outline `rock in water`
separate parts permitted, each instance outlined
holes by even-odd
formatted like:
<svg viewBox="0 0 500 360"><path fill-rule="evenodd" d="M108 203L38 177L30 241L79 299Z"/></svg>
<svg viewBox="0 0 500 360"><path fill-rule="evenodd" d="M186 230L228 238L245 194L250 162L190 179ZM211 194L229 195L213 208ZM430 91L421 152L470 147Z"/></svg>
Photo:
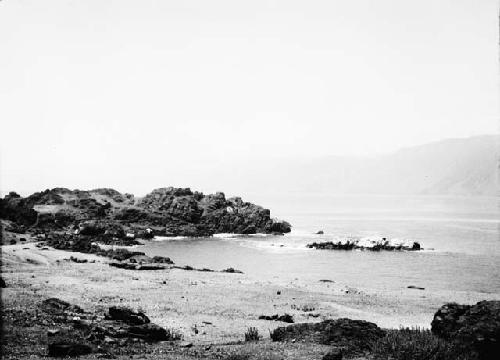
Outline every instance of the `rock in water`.
<svg viewBox="0 0 500 360"><path fill-rule="evenodd" d="M500 354L500 301L481 301L474 305L461 305L453 303L447 304L443 306L437 311L431 324L432 333L440 337L454 342L459 346L465 349L472 349L479 354L480 359L498 359L498 354Z"/></svg>

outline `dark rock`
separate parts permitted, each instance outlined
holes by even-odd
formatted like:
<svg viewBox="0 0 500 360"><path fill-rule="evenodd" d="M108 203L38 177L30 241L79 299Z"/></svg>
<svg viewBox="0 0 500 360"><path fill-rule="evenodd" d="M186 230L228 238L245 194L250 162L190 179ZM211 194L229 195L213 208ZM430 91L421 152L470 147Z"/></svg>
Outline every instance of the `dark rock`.
<svg viewBox="0 0 500 360"><path fill-rule="evenodd" d="M127 330L127 336L130 337L140 338L150 342L157 341L161 341L170 340L170 334L163 328L155 324L150 323L146 323L146 324L130 326Z"/></svg>
<svg viewBox="0 0 500 360"><path fill-rule="evenodd" d="M75 257L71 256L70 256L69 260L76 263L86 263L89 261L86 259L79 259Z"/></svg>
<svg viewBox="0 0 500 360"><path fill-rule="evenodd" d="M155 263L173 264L173 262L170 258L161 256L155 256L152 258L152 262Z"/></svg>
<svg viewBox="0 0 500 360"><path fill-rule="evenodd" d="M324 233L324 231L322 230L320 230L315 233L318 235L323 235Z"/></svg>
<svg viewBox="0 0 500 360"><path fill-rule="evenodd" d="M444 339L450 340L459 346L465 349L471 349L478 353L480 359L496 359L500 351L500 301L481 301L474 305L461 305L453 303L447 304L443 306L437 311L431 324L431 329L434 334Z"/></svg>
<svg viewBox="0 0 500 360"><path fill-rule="evenodd" d="M254 225L250 225L246 227L242 232L242 234L255 234L257 231L256 227Z"/></svg>
<svg viewBox="0 0 500 360"><path fill-rule="evenodd" d="M339 349L333 349L323 356L322 360L342 360L342 351Z"/></svg>
<svg viewBox="0 0 500 360"><path fill-rule="evenodd" d="M108 311L108 317L113 320L117 320L122 321L126 323L134 325L138 325L150 323L150 319L142 312L136 312L129 308L123 307L111 306Z"/></svg>
<svg viewBox="0 0 500 360"><path fill-rule="evenodd" d="M129 262L111 262L108 266L129 270L138 270L142 271L157 270L165 270L167 267L163 265L157 264L140 264Z"/></svg>
<svg viewBox="0 0 500 360"><path fill-rule="evenodd" d="M126 231L132 230L142 238L151 238L155 235L186 236L193 237L210 236L216 233L237 233L252 234L256 233L281 234L290 232L291 228L289 223L272 219L270 211L260 206L244 201L238 197L226 199L225 195L220 192L210 195L194 192L187 188L178 188L169 187L154 190L136 203L132 195L120 193L112 189L97 189L88 191L72 190L61 188L48 189L25 198L13 193L0 200L0 218L12 221L15 226L46 231L60 230L70 233L77 227L79 235L93 237L103 237L93 240L98 242L105 241L114 241L126 238ZM34 209L35 205L50 205L52 212L37 213Z"/></svg>
<svg viewBox="0 0 500 360"><path fill-rule="evenodd" d="M188 271L192 271L195 270L192 266L186 265L183 267L176 267L176 268Z"/></svg>
<svg viewBox="0 0 500 360"><path fill-rule="evenodd" d="M388 241L368 247L358 245L356 241L336 242L329 241L327 242L321 242L319 243L315 242L306 245L307 248L311 248L325 250L356 250L379 251L383 250L390 251L415 251L422 250L419 243L415 242L411 246L399 245L392 245Z"/></svg>
<svg viewBox="0 0 500 360"><path fill-rule="evenodd" d="M69 313L84 313L83 309L76 305L73 305L57 298L50 298L45 300L40 304L40 308L46 313L59 315Z"/></svg>
<svg viewBox="0 0 500 360"><path fill-rule="evenodd" d="M14 245L18 242L14 239L11 239L9 243L11 244L9 245Z"/></svg>
<svg viewBox="0 0 500 360"><path fill-rule="evenodd" d="M294 340L308 342L313 342L347 349L346 353L352 354L363 353L370 350L371 344L385 335L385 332L376 325L376 324L361 320L353 320L344 318L333 320L328 320L318 323L304 323L291 325L284 327L279 327L270 334L273 341L289 341Z"/></svg>
<svg viewBox="0 0 500 360"><path fill-rule="evenodd" d="M277 314L269 316L263 315L259 316L258 320L259 319L262 320L279 321L289 323L294 323L293 317L291 315L287 314L281 315L281 316Z"/></svg>
<svg viewBox="0 0 500 360"><path fill-rule="evenodd" d="M87 235L92 236L103 235L106 231L106 225L97 221L87 221L82 223L79 226L79 233L82 235Z"/></svg>
<svg viewBox="0 0 500 360"><path fill-rule="evenodd" d="M0 218L3 219L9 220L20 226L31 226L37 222L37 212L33 209L33 205L25 198L21 198L17 193L12 192L6 196L2 199L0 199Z"/></svg>
<svg viewBox="0 0 500 360"><path fill-rule="evenodd" d="M223 270L221 270L221 272L228 273L238 273L242 274L243 272L239 270L234 269L234 268L231 267Z"/></svg>
<svg viewBox="0 0 500 360"><path fill-rule="evenodd" d="M6 283L4 279L0 277L0 288L5 288L7 287Z"/></svg>
<svg viewBox="0 0 500 360"><path fill-rule="evenodd" d="M411 285L406 288L411 289L422 290L426 290L425 289L424 287L420 287L412 285Z"/></svg>
<svg viewBox="0 0 500 360"><path fill-rule="evenodd" d="M48 345L48 356L53 357L65 357L67 356L74 357L82 355L86 355L92 353L92 349L89 345L77 343L68 343L53 343Z"/></svg>
<svg viewBox="0 0 500 360"><path fill-rule="evenodd" d="M190 348L194 345L192 344L194 343L190 342L184 341L186 342L182 342L178 345L181 347L186 348Z"/></svg>

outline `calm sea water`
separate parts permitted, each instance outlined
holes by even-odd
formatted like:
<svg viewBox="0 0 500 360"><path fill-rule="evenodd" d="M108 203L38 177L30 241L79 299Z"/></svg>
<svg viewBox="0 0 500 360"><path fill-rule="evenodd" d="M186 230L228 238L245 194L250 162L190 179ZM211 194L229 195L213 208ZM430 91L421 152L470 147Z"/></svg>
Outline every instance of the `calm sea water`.
<svg viewBox="0 0 500 360"><path fill-rule="evenodd" d="M288 221L293 225L293 232L284 236L264 236L232 238L180 239L150 242L141 249L148 254L170 256L177 264L218 269L234 267L257 279L272 281L317 281L321 279L329 279L357 287L378 290L400 290L411 284L424 287L429 290L474 292L488 294L500 294L500 212L497 198L367 196L337 196L289 194L280 196L251 196L245 199L262 205L271 209L273 215ZM418 241L426 250L419 252L323 251L305 248L305 245L314 241L327 241L346 236L360 237L369 236L380 236ZM317 230L323 230L325 235L314 235Z"/></svg>

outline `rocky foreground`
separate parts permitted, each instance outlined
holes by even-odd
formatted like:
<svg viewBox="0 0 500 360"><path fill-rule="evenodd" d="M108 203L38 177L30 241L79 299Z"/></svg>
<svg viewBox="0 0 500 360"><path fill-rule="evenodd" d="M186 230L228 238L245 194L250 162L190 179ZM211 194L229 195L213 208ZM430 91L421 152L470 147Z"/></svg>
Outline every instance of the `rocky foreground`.
<svg viewBox="0 0 500 360"><path fill-rule="evenodd" d="M323 279L273 283L259 280L231 269L216 271L173 266L164 258L151 265L164 267L153 272L134 267L129 269L108 266L116 261L113 257L129 257L138 267L143 255L118 252L90 253L59 250L34 242L21 243L2 246L2 316L3 324L2 355L7 359L31 358L36 359L69 355L90 359L114 358L121 359L217 359L232 360L269 359L466 359L495 359L494 355L498 352L500 321L499 301L487 301L472 305L442 304L452 297L463 304L473 304L481 299L462 294L436 296L434 292L403 289L394 294L370 293L347 286L340 281ZM399 324L429 326L432 320L432 330L410 328L397 330Z"/></svg>
<svg viewBox="0 0 500 360"><path fill-rule="evenodd" d="M269 210L235 197L227 199L222 192L208 195L185 188L168 187L154 190L143 198L136 198L130 194L124 194L112 189L98 189L87 191L56 188L36 193L24 198L13 192L0 200L0 219L10 221L4 225L12 232L23 233L27 231L38 234L64 230L69 233L95 236L100 235L108 235L117 239L139 237L146 238L156 236L187 236L191 237L210 236L216 233L233 233L244 234L267 233L283 234L289 232L292 227L286 222L272 219Z"/></svg>

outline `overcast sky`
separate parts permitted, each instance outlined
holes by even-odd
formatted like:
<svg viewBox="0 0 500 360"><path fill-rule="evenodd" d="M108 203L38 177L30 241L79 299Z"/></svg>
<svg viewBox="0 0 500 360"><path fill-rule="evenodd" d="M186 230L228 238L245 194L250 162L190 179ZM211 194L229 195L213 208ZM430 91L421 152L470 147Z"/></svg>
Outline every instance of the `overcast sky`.
<svg viewBox="0 0 500 360"><path fill-rule="evenodd" d="M445 0L211 1L5 0L0 2L0 55L1 189L30 192L56 186L87 188L107 186L143 194L152 187L179 183L192 184L193 163L209 171L228 161L263 158L273 156L370 155L450 137L459 137L498 132L498 12L496 0Z"/></svg>

